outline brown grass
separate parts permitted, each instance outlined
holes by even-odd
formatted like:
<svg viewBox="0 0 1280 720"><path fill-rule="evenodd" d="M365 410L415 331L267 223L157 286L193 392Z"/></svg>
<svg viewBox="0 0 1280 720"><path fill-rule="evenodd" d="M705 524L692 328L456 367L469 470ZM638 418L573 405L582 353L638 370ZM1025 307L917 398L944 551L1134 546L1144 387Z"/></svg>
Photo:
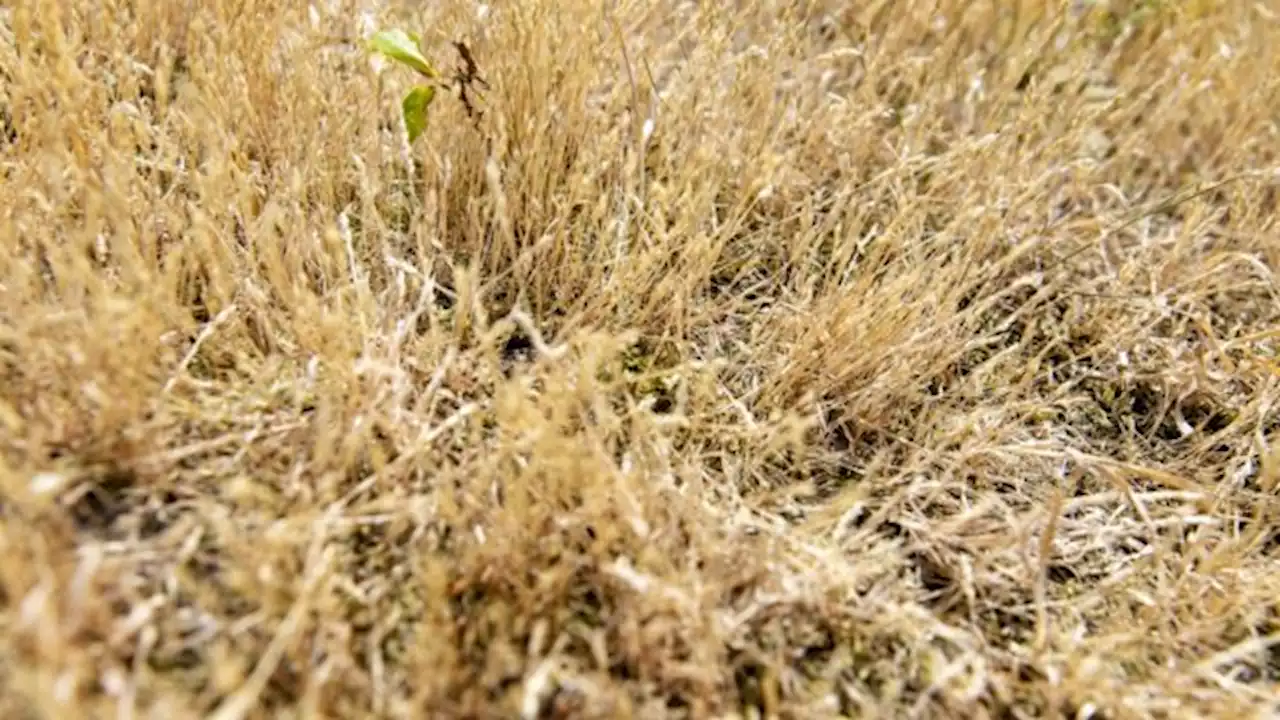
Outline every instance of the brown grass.
<svg viewBox="0 0 1280 720"><path fill-rule="evenodd" d="M1246 718L1280 712L1279 297L1276 283L1280 10L1273 2L1110 2L1110 10L1063 2L634 2L404 3L111 0L16 0L0 10L0 710L3 718L682 717ZM361 51L330 41L360 36L362 12L376 25L423 30L425 48L447 68L464 40L488 83L478 121L442 95L423 141L407 149L397 113L410 73L374 70Z"/></svg>

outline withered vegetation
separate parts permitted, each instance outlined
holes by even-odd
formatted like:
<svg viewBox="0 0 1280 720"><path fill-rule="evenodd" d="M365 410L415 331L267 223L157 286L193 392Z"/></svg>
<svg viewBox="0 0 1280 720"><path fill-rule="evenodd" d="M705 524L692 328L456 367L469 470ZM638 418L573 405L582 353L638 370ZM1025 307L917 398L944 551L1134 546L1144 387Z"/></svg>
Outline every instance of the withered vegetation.
<svg viewBox="0 0 1280 720"><path fill-rule="evenodd" d="M0 13L0 716L7 718L831 718L1246 718L1280 712L1279 298L1276 290L1280 9L1273 2L844 2L805 0L723 3L554 0L496 3L13 0ZM465 82L439 96L427 135L407 147L397 109L410 74L378 67L351 41L380 26L421 30L426 51Z"/></svg>

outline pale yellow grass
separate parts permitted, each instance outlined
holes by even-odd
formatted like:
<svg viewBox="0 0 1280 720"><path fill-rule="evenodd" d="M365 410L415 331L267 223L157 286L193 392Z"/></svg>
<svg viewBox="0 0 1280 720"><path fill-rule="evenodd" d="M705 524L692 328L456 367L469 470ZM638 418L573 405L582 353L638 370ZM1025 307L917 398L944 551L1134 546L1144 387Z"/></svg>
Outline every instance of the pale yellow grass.
<svg viewBox="0 0 1280 720"><path fill-rule="evenodd" d="M1276 502L1280 387L1277 211L1280 87L1280 8L1271 2L1153 3L926 2L406 2L368 9L368 22L423 31L425 49L449 70L467 42L487 83L479 120L442 94L426 137L406 148L396 109L410 73L374 70L359 49L332 41L365 33L361 5L240 0L16 0L0 10L0 708L3 718L671 717L1246 718L1280 712L1280 534Z"/></svg>

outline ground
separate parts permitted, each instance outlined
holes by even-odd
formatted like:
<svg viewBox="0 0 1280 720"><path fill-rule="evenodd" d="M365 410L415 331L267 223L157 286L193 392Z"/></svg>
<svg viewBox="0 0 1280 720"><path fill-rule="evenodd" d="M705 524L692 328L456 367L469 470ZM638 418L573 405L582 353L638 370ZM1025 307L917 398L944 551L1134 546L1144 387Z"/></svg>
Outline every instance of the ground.
<svg viewBox="0 0 1280 720"><path fill-rule="evenodd" d="M1280 175L1280 7L1270 2L711 2L291 3L13 0L0 10L0 651L0 712L6 718L829 718L1251 718L1280 712L1279 245L1275 221ZM371 59L362 40L379 27L413 30L443 75L425 135L408 144L398 104L415 74Z"/></svg>

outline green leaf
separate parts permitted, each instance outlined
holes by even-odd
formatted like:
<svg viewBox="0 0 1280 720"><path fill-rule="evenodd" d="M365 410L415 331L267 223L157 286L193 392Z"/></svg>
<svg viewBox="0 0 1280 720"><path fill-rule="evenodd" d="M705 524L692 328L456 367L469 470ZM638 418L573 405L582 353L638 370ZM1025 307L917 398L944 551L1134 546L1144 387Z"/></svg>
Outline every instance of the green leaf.
<svg viewBox="0 0 1280 720"><path fill-rule="evenodd" d="M371 49L397 61L409 66L425 76L432 78L438 77L438 73L420 51L416 35L412 36L399 29L378 32L370 38L369 43Z"/></svg>
<svg viewBox="0 0 1280 720"><path fill-rule="evenodd" d="M408 138L411 145L426 129L428 122L428 108L435 95L435 88L430 86L418 86L406 94L402 102L402 108L405 125L408 133Z"/></svg>

